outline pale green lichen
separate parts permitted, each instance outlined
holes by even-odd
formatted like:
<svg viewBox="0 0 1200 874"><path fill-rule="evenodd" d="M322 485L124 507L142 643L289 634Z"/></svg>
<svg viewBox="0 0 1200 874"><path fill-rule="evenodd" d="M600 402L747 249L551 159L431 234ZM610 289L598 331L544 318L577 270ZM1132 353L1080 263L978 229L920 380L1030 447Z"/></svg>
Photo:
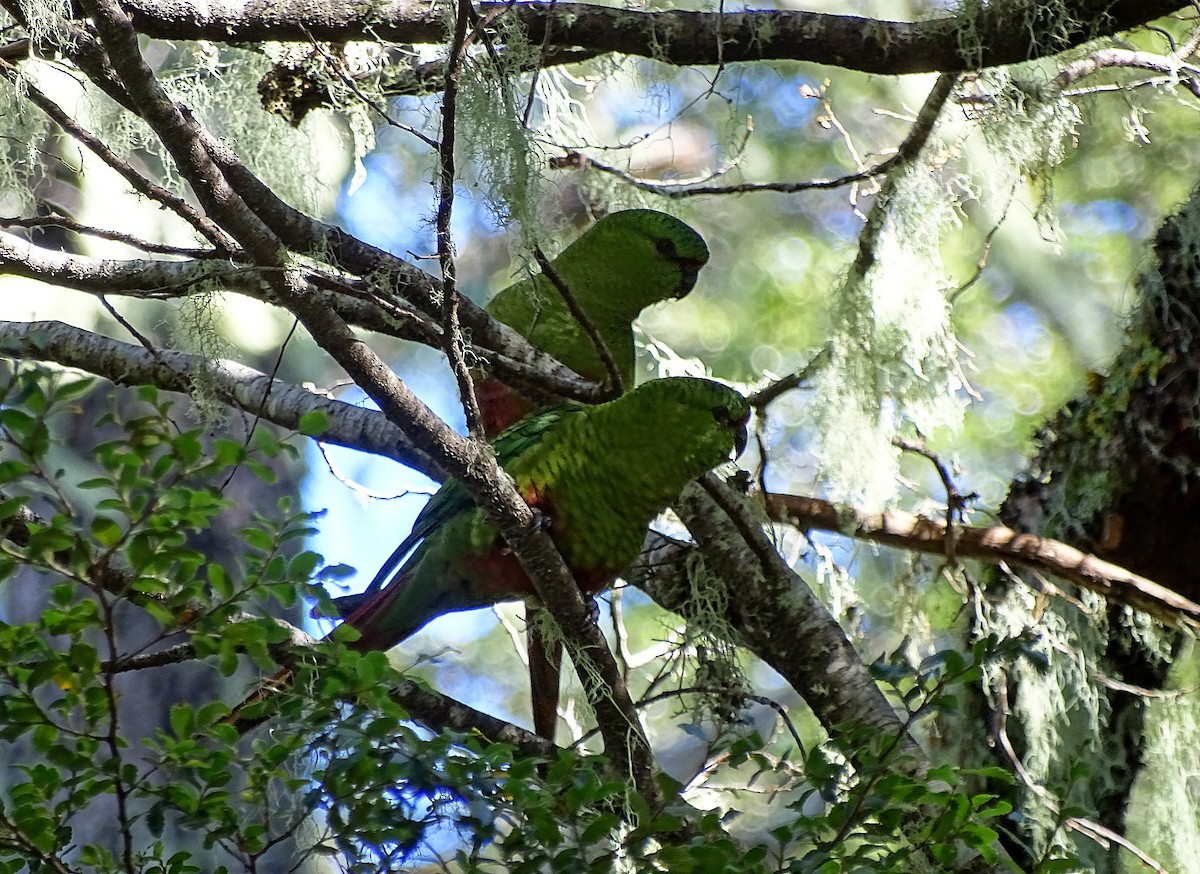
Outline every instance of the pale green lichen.
<svg viewBox="0 0 1200 874"><path fill-rule="evenodd" d="M969 68L983 67L984 38L979 25L986 19L995 31L1019 31L1027 35L1030 58L1055 54L1096 35L1110 32L1108 12L1100 5L1092 18L1083 18L1081 6L1064 0L1000 0L986 3L982 0L963 0L957 10L955 31L960 55Z"/></svg>
<svg viewBox="0 0 1200 874"><path fill-rule="evenodd" d="M852 269L831 296L831 361L816 379L815 392L824 400L816 409L816 422L821 438L818 454L823 478L835 498L851 498L867 507L877 507L893 496L898 476L898 451L891 442L908 423L926 432L941 427L956 427L962 415L961 381L945 292L951 286L943 268L938 245L944 232L957 221L954 203L936 169L923 163L894 173L886 199L873 207L872 220L881 223L871 263L862 271Z"/></svg>
<svg viewBox="0 0 1200 874"><path fill-rule="evenodd" d="M1126 836L1132 843L1168 870L1177 874L1200 874L1200 818L1181 814L1195 811L1200 793L1200 699L1194 692L1200 685L1200 656L1194 640L1186 643L1182 652L1175 656L1165 694L1145 700L1145 731L1141 770L1130 795L1128 807L1145 813L1130 820ZM1146 870L1139 861L1127 856L1124 869L1130 872Z"/></svg>
<svg viewBox="0 0 1200 874"><path fill-rule="evenodd" d="M319 139L320 113L311 114L299 128L292 127L278 116L260 111L247 112L246 107L259 105L258 84L270 67L270 58L261 54L226 48L203 42L180 44L167 67L158 72L165 89L177 100L187 105L211 133L229 142L240 159L280 196L302 209L313 212L331 202L332 188L319 156L331 152L322 148ZM343 149L338 146L332 154L341 154Z"/></svg>
<svg viewBox="0 0 1200 874"><path fill-rule="evenodd" d="M56 49L68 50L74 48L72 30L69 20L73 16L71 0L18 0L18 4L25 19L27 32L38 53L51 56Z"/></svg>
<svg viewBox="0 0 1200 874"><path fill-rule="evenodd" d="M1052 239L1057 237L1053 192L1053 170L1066 158L1081 120L1078 108L1037 78L1019 78L1007 72L992 70L979 77L977 86L987 97L978 104L974 118L995 163L996 175L990 180L995 190L1004 190L1022 182L1033 186L1038 196L1035 216L1045 237Z"/></svg>
<svg viewBox="0 0 1200 874"><path fill-rule="evenodd" d="M1018 749L1028 781L1020 807L1035 856L1074 854L1088 863L1103 865L1104 850L1065 826L1062 811L1072 807L1086 811L1097 811L1099 800L1117 780L1116 774L1129 766L1104 748L1105 727L1111 714L1102 676L1086 653L1096 653L1107 639L1108 629L1104 600L1087 592L1082 594L1083 611L1056 599L1045 604L1039 594L1022 585L1012 585L987 610L979 633L994 633L1003 638L1027 634L1031 614L1040 613L1035 636L1028 646L1032 657L1019 657L1002 665L990 664L985 670L985 691L991 695L991 710L1009 715L1008 732ZM996 697L1001 689L1007 689L1005 700Z"/></svg>
<svg viewBox="0 0 1200 874"><path fill-rule="evenodd" d="M231 350L225 336L221 293L219 288L200 284L180 304L176 312L176 319L171 328L171 341L176 348L194 353L208 361L226 357ZM210 428L224 424L231 414L229 406L217 396L214 374L205 367L190 375L192 383L191 400L198 418Z"/></svg>
<svg viewBox="0 0 1200 874"><path fill-rule="evenodd" d="M540 172L547 158L532 130L522 122L527 95L522 91L520 73L535 61L538 47L529 44L523 31L504 17L496 23L500 30L496 40L504 45L503 52L481 52L471 55L462 68L457 102L456 151L469 181L481 191L498 224L507 225L515 223L522 228L536 228L536 211L543 180Z"/></svg>
<svg viewBox="0 0 1200 874"><path fill-rule="evenodd" d="M734 642L740 637L728 620L731 597L727 581L709 572L698 551L690 554L686 570L690 591L688 600L689 619L682 642L686 649L694 654L693 669L697 691L695 709L698 718L710 719L717 727L733 722L734 711L741 706L743 695L750 687L743 671L737 647Z"/></svg>
<svg viewBox="0 0 1200 874"><path fill-rule="evenodd" d="M1182 689L1195 673L1193 651L1181 659L1173 653L1179 636L1139 613L1107 610L1098 595L1082 594L1083 611L1055 598L1040 606L1031 590L1013 582L1000 599L993 599L984 630L1020 634L1036 613L1040 663L1020 659L1005 668L1009 676L992 678L1017 691L1009 703L1021 729L1022 763L1037 788L1028 794L1025 807L1036 851L1072 852L1110 871L1108 855L1076 830L1064 828L1060 811L1070 808L1086 811L1110 809L1115 804L1126 812L1129 832L1151 843L1160 862L1163 848L1180 847L1184 853L1174 859L1196 859L1197 822L1177 816L1194 784L1195 758L1180 752L1198 733L1194 696L1151 698L1141 702L1143 736L1125 737L1136 710L1127 707L1118 720L1104 676L1121 672L1128 659L1149 666L1173 665L1169 686ZM1138 483L1147 462L1156 461L1175 470L1181 487L1195 481L1197 468L1179 428L1200 429L1200 400L1179 376L1194 341L1194 278L1200 228L1200 203L1195 195L1176 216L1167 220L1159 234L1155 263L1137 279L1141 302L1131 316L1125 344L1106 377L1094 379L1090 394L1070 404L1040 436L1044 447L1034 475L1045 518L1038 532L1062 539L1091 544L1104 519ZM1139 778L1131 800L1124 797L1130 774L1138 772L1139 762L1127 760L1130 752L1143 756L1149 771Z"/></svg>
<svg viewBox="0 0 1200 874"><path fill-rule="evenodd" d="M32 212L36 181L43 171L43 156L38 153L47 140L48 120L24 98L22 92L25 79L40 63L30 62L22 66L19 78L15 86L5 81L0 84L0 149L0 203L8 213Z"/></svg>

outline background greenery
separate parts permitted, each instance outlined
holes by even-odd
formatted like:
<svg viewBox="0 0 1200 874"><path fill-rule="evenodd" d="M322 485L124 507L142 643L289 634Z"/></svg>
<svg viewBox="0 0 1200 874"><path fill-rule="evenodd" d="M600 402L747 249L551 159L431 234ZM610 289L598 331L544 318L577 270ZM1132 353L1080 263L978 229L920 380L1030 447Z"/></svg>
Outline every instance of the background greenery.
<svg viewBox="0 0 1200 874"><path fill-rule="evenodd" d="M82 381L58 352L34 353L7 340L0 471L6 527L0 730L7 765L0 814L0 858L9 870L552 870L938 870L1013 865L1022 870L1199 870L1191 646L1142 614L1107 612L1098 597L1035 577L1026 584L985 564L781 524L765 526L772 543L839 622L923 751L921 760L893 736L829 719L723 620L738 584L685 620L628 586L605 597L601 618L652 739L666 807L656 808L603 750L579 687L566 704L557 752L462 717L416 713L408 678L509 722L527 724L516 608L442 619L386 657L296 641L312 603L370 576L403 534L433 482L386 458L309 441L329 426L320 413L278 429L195 372L189 395ZM946 518L948 489L929 459L893 446L893 436L925 446L952 476L964 525L995 526L1013 480L1064 427L1053 416L1071 398L1097 397L1142 299L1138 276L1154 267L1152 236L1197 184L1191 9L1116 36L1082 4L989 3L1028 39L1029 62L961 73L920 150L881 175L795 192L755 190L757 184L836 180L886 161L907 137L939 74L878 75L820 59L685 66L606 52L581 63L540 66L544 45L500 13L461 71L453 232L460 291L477 302L528 268L531 242L560 246L600 213L640 204L675 212L702 232L714 254L692 295L644 314L643 376L704 372L752 391L808 367L801 383L759 414L760 445L740 463L771 492L827 498L869 513L886 507ZM364 23L350 42L190 39L137 19L143 56L161 83L284 200L437 275L436 207L442 92L418 93L392 74L446 58L450 38L381 41ZM195 248L199 238L175 215L139 195L33 103L30 82L147 177L183 194L190 178L148 126L99 92L56 8L4 3L7 40L33 35L38 52L6 50L0 98L0 221L12 239L76 257L182 259L77 230L67 219L161 244ZM22 266L21 248L5 250L0 315L10 324L51 319L148 347L237 360L293 384L311 383L356 406L365 396L288 311L246 291L262 277L128 287L99 275L81 282ZM463 429L452 378L438 350L364 330L368 344L450 424ZM245 740L219 721L258 675L296 663L296 692L272 704L274 719ZM259 101L268 73L333 95L293 125ZM854 10L879 21L984 17L979 4L882 3ZM1169 72L1119 65L1064 83L1056 75L1111 48L1173 59ZM1092 517L1034 530L1096 551ZM1122 674L1120 650L1156 653L1159 676ZM1106 697L1117 683L1136 700L1136 720ZM335 264L330 252L303 251L304 264ZM989 47L961 28L962 54ZM1101 476L1090 495L1106 500L1117 488ZM803 9L844 14L843 4L805 3Z"/></svg>

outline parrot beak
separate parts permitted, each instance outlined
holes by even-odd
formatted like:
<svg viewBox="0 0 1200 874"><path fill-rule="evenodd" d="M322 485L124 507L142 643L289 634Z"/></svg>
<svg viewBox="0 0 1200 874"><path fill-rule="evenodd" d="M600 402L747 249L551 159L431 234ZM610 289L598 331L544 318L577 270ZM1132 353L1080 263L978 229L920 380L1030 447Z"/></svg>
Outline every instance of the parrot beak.
<svg viewBox="0 0 1200 874"><path fill-rule="evenodd" d="M748 420L743 420L738 426L735 431L735 451L734 458L740 457L747 447L748 443Z"/></svg>
<svg viewBox="0 0 1200 874"><path fill-rule="evenodd" d="M674 297L678 299L683 298L692 291L697 281L700 269L704 266L704 262L691 259L679 259L677 263L681 273L680 282Z"/></svg>

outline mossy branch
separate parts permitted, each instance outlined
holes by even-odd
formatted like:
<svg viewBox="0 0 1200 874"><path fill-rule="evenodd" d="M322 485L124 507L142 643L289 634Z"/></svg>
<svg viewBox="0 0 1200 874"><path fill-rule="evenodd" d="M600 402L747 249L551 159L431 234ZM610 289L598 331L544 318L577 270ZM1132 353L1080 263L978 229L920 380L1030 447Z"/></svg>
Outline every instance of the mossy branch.
<svg viewBox="0 0 1200 874"><path fill-rule="evenodd" d="M570 59L616 52L678 65L703 65L768 60L799 60L886 75L960 71L1019 62L1060 52L1089 40L1134 28L1188 6L1178 0L1115 0L1102 4L1081 0L1063 3L1063 14L1082 25L1054 40L1042 39L1036 28L1019 26L1008 3L975 4L969 21L950 14L913 23L793 10L765 10L734 13L636 10L568 2L506 3L498 0L477 5L482 17L498 10L524 27L532 44L544 44L543 63L556 63L563 50L572 52ZM321 40L337 42L361 39L437 44L445 37L442 9L395 0L371 4L282 2L253 6L189 7L187 16L177 14L177 5L160 0L135 0L127 5L140 32L158 38L248 42ZM964 51L963 32L971 34L972 51Z"/></svg>

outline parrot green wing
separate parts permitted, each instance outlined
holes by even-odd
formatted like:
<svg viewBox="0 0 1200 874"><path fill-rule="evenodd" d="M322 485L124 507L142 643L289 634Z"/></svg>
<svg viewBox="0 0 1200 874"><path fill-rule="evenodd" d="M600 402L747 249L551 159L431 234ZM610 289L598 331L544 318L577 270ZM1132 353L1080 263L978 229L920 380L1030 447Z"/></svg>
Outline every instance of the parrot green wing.
<svg viewBox="0 0 1200 874"><path fill-rule="evenodd" d="M417 515L410 533L391 554L363 592L334 599L341 615L348 616L386 582L405 557L420 543L452 519L474 508L469 495L458 480L451 479L440 488ZM540 440L564 418L584 408L580 404L564 403L527 417L502 432L490 442L501 468L507 467L525 450Z"/></svg>
<svg viewBox="0 0 1200 874"><path fill-rule="evenodd" d="M595 407L563 406L522 421L495 442L505 471L512 477L519 493L547 516L550 534L582 588L593 594L611 583L636 558L649 522L675 498L685 483L744 449L749 406L735 390L705 379L674 378L651 381L615 400ZM417 522L424 536L398 571L349 610L345 620L361 634L355 646L361 649L388 649L438 615L535 594L518 560L461 487L450 482L434 497Z"/></svg>

